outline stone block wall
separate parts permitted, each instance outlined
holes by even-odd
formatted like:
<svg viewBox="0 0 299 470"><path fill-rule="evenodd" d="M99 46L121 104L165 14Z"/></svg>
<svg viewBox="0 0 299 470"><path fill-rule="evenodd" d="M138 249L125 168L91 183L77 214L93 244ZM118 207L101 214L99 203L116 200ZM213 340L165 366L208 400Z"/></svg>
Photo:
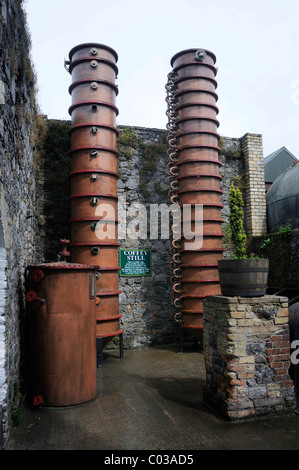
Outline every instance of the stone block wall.
<svg viewBox="0 0 299 470"><path fill-rule="evenodd" d="M120 236L121 249L150 249L152 253L152 277L120 277L120 288L123 292L120 296L120 307L122 315L122 326L124 330L124 344L126 348L136 348L163 343L169 343L177 341L177 326L174 320L174 309L171 303L171 287L170 278L171 274L170 265L170 239L161 239L161 234L159 230L158 238L153 240L150 236L150 204L169 204L168 197L168 174L167 165L168 161L166 141L166 130L119 126L120 135L118 143L119 157L119 178L118 185L119 207L125 205L127 216L127 233ZM136 236L138 230L139 204L146 208L147 218L147 232L145 237Z"/></svg>
<svg viewBox="0 0 299 470"><path fill-rule="evenodd" d="M40 254L36 250L39 233L35 217L36 195L36 170L38 163L37 154L34 150L39 127L35 102L35 79L29 58L30 40L27 33L26 20L20 0L3 0L0 4L0 42L1 46L0 63L0 183L0 295L0 414L2 421L0 428L4 432L1 441L5 444L13 421L17 419L21 384L20 368L22 352L22 322L25 310L24 289L24 276L26 266L39 258Z"/></svg>
<svg viewBox="0 0 299 470"><path fill-rule="evenodd" d="M238 138L231 138L222 136L220 140L221 153L219 159L222 166L220 168L220 174L222 178L220 187L222 191L221 202L223 206L221 213L223 221L222 231L225 236L223 240L225 247L224 258L228 258L232 256L232 251L229 239L229 193L232 182L233 184L240 189L241 193L245 196L245 165L244 158L241 147L241 140Z"/></svg>
<svg viewBox="0 0 299 470"><path fill-rule="evenodd" d="M124 341L126 347L132 348L164 342L177 341L178 336L177 325L173 320L174 310L171 300L170 240L152 240L148 236L146 240L125 238L120 240L122 248L145 248L152 249L153 261L153 276L149 278L120 278L120 287L123 292L120 297L121 310L123 315ZM166 130L134 127L119 126L120 136L118 144L119 156L119 172L118 193L120 203L124 197L128 208L140 204L144 205L149 212L150 204L169 204L168 193L168 179L169 175L167 167L168 161L166 138L167 134ZM237 138L222 137L220 160L222 164L220 171L222 177L221 188L223 192L222 197L224 225L228 222L228 211L229 191L232 180L244 191L245 183L244 178L245 164L241 146L241 140ZM228 245L225 256L229 256L230 250Z"/></svg>
<svg viewBox="0 0 299 470"><path fill-rule="evenodd" d="M204 350L207 382L204 394L205 401L229 420L237 420L275 414L293 412L295 404L294 385L289 375L290 359L290 341L288 321L288 299L284 297L270 296L255 298L247 298L214 296L206 299L204 307Z"/></svg>

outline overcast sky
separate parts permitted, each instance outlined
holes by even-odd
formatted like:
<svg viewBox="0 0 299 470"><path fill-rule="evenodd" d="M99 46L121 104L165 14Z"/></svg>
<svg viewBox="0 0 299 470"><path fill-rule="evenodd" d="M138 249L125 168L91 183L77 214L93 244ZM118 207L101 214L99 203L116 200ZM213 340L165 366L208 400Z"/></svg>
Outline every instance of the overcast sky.
<svg viewBox="0 0 299 470"><path fill-rule="evenodd" d="M299 0L183 0L121 0L85 2L81 0L27 0L25 5L32 42L32 58L37 75L39 91L38 99L42 113L53 119L70 119L68 112L71 100L68 90L72 78L64 68L64 60L74 46L87 42L95 42L105 44L115 49L119 57L118 63L119 73L117 81L119 92L116 105L119 109L118 124L165 129L167 121L165 84L171 68L170 61L173 55L182 50L190 48L203 48L211 50L217 57L217 87L220 126L219 134L230 137L242 137L246 132L263 134L264 157L283 146L299 158L299 65L298 41L299 37Z"/></svg>

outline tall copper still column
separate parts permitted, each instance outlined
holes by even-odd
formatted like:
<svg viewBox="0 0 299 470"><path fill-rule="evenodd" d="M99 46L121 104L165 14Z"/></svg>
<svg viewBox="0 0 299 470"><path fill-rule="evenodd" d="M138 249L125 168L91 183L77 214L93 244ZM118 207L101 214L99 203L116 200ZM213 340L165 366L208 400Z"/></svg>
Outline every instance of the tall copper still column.
<svg viewBox="0 0 299 470"><path fill-rule="evenodd" d="M118 59L117 53L109 47L98 43L86 43L74 47L69 54L69 61L65 64L72 77L72 83L69 90L73 102L69 110L71 117L71 244L73 262L99 266L96 284L97 306L96 334L98 347L102 350L114 336L120 336L121 349L123 331L120 327L119 291L118 241L117 210L118 206L117 187L117 140L116 117L119 111L115 105L118 89L115 83L118 71L116 63Z"/></svg>
<svg viewBox="0 0 299 470"><path fill-rule="evenodd" d="M186 240L183 233L180 239L173 238L171 251L173 272L172 282L173 286L173 303L177 310L175 317L182 327L190 330L193 335L201 340L203 327L202 316L204 298L209 295L216 295L221 293L220 289L217 262L223 255L222 238L221 197L219 168L221 164L219 160L219 137L217 130L219 123L217 119L218 109L216 105L218 98L216 93L217 83L215 79L217 72L215 67L216 57L212 52L200 49L189 49L177 53L171 60L172 72L168 75L167 92L167 100L169 159L169 195L171 203L179 204L181 208L185 205L191 204L191 226L194 231L195 204L203 205L203 243L200 248L189 246L186 250Z"/></svg>

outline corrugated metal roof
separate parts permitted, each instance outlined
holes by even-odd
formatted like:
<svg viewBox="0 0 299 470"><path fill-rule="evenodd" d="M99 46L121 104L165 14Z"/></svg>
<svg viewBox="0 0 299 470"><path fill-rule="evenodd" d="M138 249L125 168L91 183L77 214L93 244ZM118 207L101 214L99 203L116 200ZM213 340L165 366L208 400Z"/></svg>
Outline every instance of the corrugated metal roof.
<svg viewBox="0 0 299 470"><path fill-rule="evenodd" d="M296 157L290 152L288 150L286 147L282 147L269 155L264 159L265 181L269 183L273 183L276 178L280 175L286 170L293 165L293 163L298 161Z"/></svg>

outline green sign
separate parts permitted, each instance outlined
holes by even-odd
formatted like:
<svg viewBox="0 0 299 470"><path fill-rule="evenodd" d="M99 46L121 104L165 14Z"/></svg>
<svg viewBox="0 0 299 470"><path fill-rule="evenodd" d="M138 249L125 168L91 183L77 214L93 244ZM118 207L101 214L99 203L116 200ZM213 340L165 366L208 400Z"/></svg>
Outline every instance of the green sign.
<svg viewBox="0 0 299 470"><path fill-rule="evenodd" d="M145 276L152 276L152 261L151 250L143 249L120 249L120 268L121 266L120 276L134 276L138 277Z"/></svg>

